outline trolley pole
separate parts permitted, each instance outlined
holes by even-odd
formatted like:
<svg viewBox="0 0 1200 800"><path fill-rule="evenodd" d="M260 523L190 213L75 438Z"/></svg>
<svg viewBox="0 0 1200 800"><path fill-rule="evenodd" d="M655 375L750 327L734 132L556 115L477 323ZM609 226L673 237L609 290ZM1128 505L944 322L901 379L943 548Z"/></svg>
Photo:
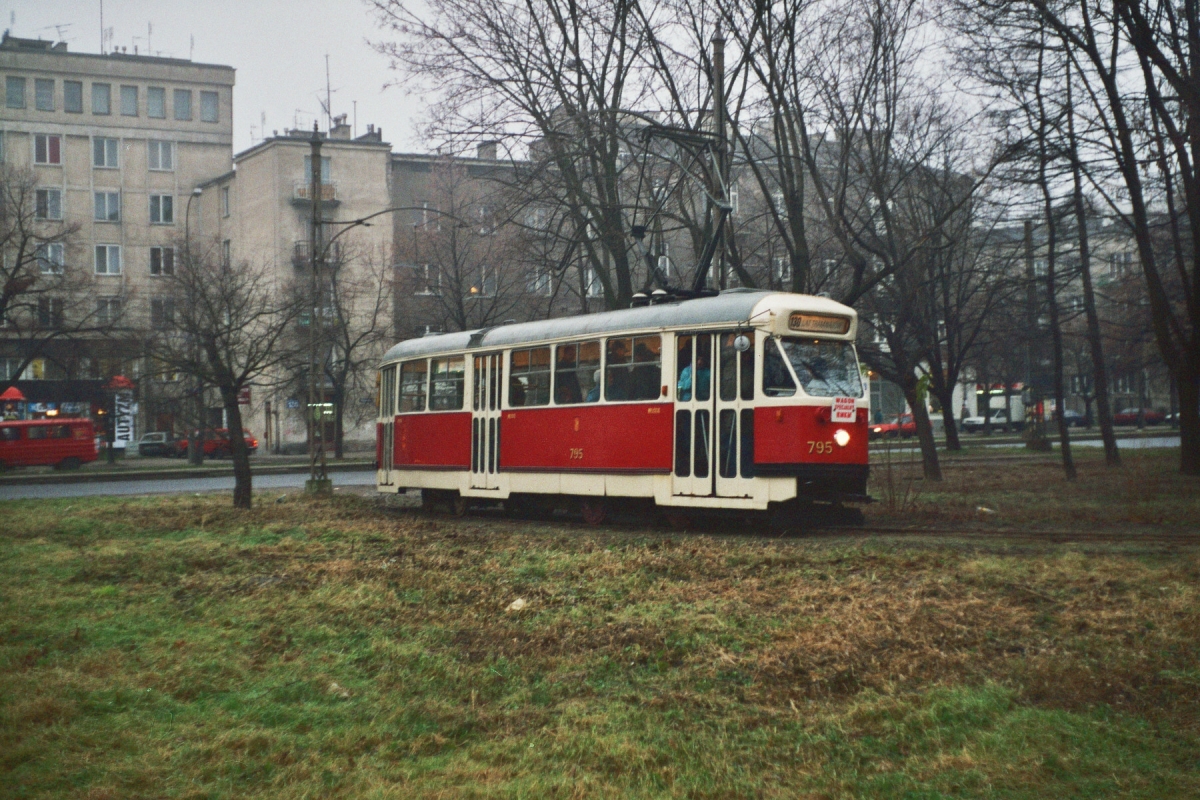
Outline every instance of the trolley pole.
<svg viewBox="0 0 1200 800"><path fill-rule="evenodd" d="M321 167L321 140L318 125L315 121L310 141L311 155L310 189L311 219L309 242L310 287L310 350L308 384L308 407L310 432L310 476L305 487L306 493L323 494L332 492L332 481L328 478L324 445L324 427L323 380L319 380L319 373L324 369L321 354L321 269L323 262L320 202L322 198Z"/></svg>

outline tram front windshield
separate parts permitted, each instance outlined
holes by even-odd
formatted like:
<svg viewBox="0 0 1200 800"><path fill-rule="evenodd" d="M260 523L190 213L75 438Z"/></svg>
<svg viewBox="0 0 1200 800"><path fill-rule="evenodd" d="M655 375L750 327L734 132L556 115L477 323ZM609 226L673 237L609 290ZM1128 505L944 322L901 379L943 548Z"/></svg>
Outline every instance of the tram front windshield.
<svg viewBox="0 0 1200 800"><path fill-rule="evenodd" d="M842 341L831 341L785 337L777 340L807 395L817 397L861 397L863 393L861 377L854 349L851 343Z"/></svg>

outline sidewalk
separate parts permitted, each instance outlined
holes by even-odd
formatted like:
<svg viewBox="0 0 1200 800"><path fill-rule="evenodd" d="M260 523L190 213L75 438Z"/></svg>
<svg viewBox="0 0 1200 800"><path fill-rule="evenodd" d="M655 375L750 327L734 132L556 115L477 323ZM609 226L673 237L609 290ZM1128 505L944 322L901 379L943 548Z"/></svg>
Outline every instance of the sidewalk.
<svg viewBox="0 0 1200 800"><path fill-rule="evenodd" d="M170 479L233 476L233 468L230 459L206 458L202 466L192 466L184 459L160 457L140 457L134 449L111 465L106 461L106 453L102 450L97 460L72 471L60 471L48 466L18 468L0 473L0 485L64 483ZM256 475L283 474L301 474L309 471L309 460L307 455L276 455L261 452L250 458L252 473ZM374 471L374 454L362 451L350 452L340 461L328 456L326 461L329 472L360 471Z"/></svg>

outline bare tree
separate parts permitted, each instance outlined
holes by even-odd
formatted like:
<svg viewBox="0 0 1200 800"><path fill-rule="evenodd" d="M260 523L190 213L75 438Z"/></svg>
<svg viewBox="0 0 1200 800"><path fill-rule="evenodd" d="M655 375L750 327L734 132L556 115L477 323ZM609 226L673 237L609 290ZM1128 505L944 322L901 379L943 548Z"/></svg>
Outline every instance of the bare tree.
<svg viewBox="0 0 1200 800"><path fill-rule="evenodd" d="M648 107L659 77L644 56L652 38L654 7L628 0L540 0L516 5L499 0L432 0L420 3L403 0L371 0L383 28L398 36L398 41L380 41L375 47L410 75L425 82L437 97L430 133L449 142L500 140L528 153L528 163L521 173L531 201L558 205L567 224L561 231L600 285L608 308L627 306L637 283L638 262L629 238L629 212L637 203L628 196L629 172L641 163L631 157L631 136L641 125L628 112Z"/></svg>
<svg viewBox="0 0 1200 800"><path fill-rule="evenodd" d="M174 328L151 337L152 355L161 363L169 365L218 390L226 414L235 481L233 505L238 508L251 508L251 472L239 401L240 394L254 382L274 380L274 372L294 358L287 346L289 330L304 307L291 287L277 285L269 270L245 263L234 264L220 256L217 241L203 248L193 244L190 250L184 249L172 276L165 276L174 302Z"/></svg>
<svg viewBox="0 0 1200 800"><path fill-rule="evenodd" d="M131 294L121 285L119 292L99 296L94 285L92 252L81 252L74 240L79 225L64 223L61 194L55 189L39 188L34 172L0 163L0 251L4 256L0 261L0 337L7 363L0 385L5 386L15 382L34 360L52 354L67 360L77 354L83 341L97 341L120 331ZM105 247L104 255L106 270L108 253ZM62 346L71 343L70 353Z"/></svg>

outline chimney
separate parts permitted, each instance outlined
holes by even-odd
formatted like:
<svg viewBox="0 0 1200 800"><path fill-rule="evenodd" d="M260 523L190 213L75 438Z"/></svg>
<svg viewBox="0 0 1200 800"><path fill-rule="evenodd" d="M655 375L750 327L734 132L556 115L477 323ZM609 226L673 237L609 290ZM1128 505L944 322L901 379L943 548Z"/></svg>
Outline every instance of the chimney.
<svg viewBox="0 0 1200 800"><path fill-rule="evenodd" d="M494 141L480 143L477 147L477 158L481 160L497 160L498 146L498 142Z"/></svg>
<svg viewBox="0 0 1200 800"><path fill-rule="evenodd" d="M333 117L333 125L329 132L329 139L350 139L352 134L352 128L347 122L347 115L343 114Z"/></svg>

